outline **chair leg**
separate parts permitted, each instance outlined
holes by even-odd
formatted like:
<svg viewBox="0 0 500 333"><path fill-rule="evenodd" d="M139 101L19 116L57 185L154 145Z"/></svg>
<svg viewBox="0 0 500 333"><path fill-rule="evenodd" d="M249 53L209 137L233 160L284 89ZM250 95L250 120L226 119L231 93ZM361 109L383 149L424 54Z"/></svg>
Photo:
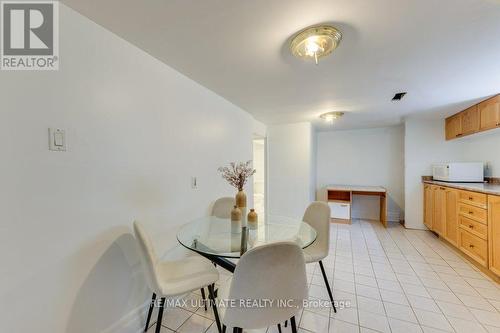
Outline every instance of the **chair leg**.
<svg viewBox="0 0 500 333"><path fill-rule="evenodd" d="M281 333L282 333L281 326L281 324L279 323L277 324L278 332Z"/></svg>
<svg viewBox="0 0 500 333"><path fill-rule="evenodd" d="M284 327L286 328L288 324L288 320L285 320Z"/></svg>
<svg viewBox="0 0 500 333"><path fill-rule="evenodd" d="M332 306L335 313L337 312L334 302L331 289L325 271L322 261L320 259L319 263L322 273L327 289L331 303Z"/></svg>
<svg viewBox="0 0 500 333"><path fill-rule="evenodd" d="M156 297L156 295L157 294L153 293L151 302L149 308L146 323L145 327L144 332L147 332L149 325L151 317L153 310Z"/></svg>
<svg viewBox="0 0 500 333"><path fill-rule="evenodd" d="M295 316L293 316L290 320L291 323L292 333L297 333L297 329L295 320Z"/></svg>
<svg viewBox="0 0 500 333"><path fill-rule="evenodd" d="M200 289L204 305L204 310L207 311L207 304L205 292L204 288L202 288Z"/></svg>
<svg viewBox="0 0 500 333"><path fill-rule="evenodd" d="M163 313L165 301L165 298L161 298L159 310L158 308L158 316L157 320L155 333L160 333L162 320Z"/></svg>
<svg viewBox="0 0 500 333"><path fill-rule="evenodd" d="M233 329L233 333L243 333L243 329L242 328L234 327Z"/></svg>
<svg viewBox="0 0 500 333"><path fill-rule="evenodd" d="M217 325L218 331L218 332L222 332L222 328L218 313L217 306L215 298L215 293L214 286L213 284L208 286L209 296L215 319Z"/></svg>
<svg viewBox="0 0 500 333"><path fill-rule="evenodd" d="M226 325L223 325L222 328L222 333L226 333Z"/></svg>

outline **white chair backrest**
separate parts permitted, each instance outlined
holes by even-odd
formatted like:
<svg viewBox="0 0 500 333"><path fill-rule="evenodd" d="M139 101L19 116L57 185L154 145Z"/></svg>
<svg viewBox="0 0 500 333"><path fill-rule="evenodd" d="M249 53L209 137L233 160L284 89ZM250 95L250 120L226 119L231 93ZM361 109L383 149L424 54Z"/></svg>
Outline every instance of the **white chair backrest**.
<svg viewBox="0 0 500 333"><path fill-rule="evenodd" d="M235 269L228 296L230 300L234 300L238 306L240 300L273 300L277 302L281 300L294 300L293 307L275 304L271 307L226 307L223 322L228 326L249 329L255 329L270 326L287 320L296 315L303 305L303 301L308 299L307 281L304 256L301 248L295 242L279 242L264 245L251 249L242 256Z"/></svg>
<svg viewBox="0 0 500 333"><path fill-rule="evenodd" d="M325 202L315 201L308 206L303 217L303 221L307 223L315 229L317 233L317 237L315 241L321 249L325 254L325 256L328 255L329 248L330 234L330 207Z"/></svg>
<svg viewBox="0 0 500 333"><path fill-rule="evenodd" d="M159 285L157 270L157 265L159 260L155 252L151 239L140 222L135 221L133 225L135 235L139 248L140 255L141 261L148 285L152 292L156 292L161 289Z"/></svg>
<svg viewBox="0 0 500 333"><path fill-rule="evenodd" d="M232 210L235 204L235 198L231 197L223 197L216 200L213 206L211 215L220 218L230 218L231 214L231 210Z"/></svg>

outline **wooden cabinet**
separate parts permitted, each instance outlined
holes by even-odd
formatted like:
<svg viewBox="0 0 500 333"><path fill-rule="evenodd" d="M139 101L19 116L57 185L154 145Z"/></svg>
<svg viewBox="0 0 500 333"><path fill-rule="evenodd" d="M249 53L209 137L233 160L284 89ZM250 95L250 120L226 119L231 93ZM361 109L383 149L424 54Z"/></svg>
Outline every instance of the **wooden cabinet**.
<svg viewBox="0 0 500 333"><path fill-rule="evenodd" d="M445 132L446 140L449 140L462 136L462 129L461 118L460 114L457 114L453 116L446 119L445 124Z"/></svg>
<svg viewBox="0 0 500 333"><path fill-rule="evenodd" d="M445 122L445 134L446 140L449 140L495 128L500 127L500 95L491 98L473 106L454 115L447 118Z"/></svg>
<svg viewBox="0 0 500 333"><path fill-rule="evenodd" d="M488 130L493 128L500 127L500 95L496 96L478 104L478 109L480 117L480 131Z"/></svg>
<svg viewBox="0 0 500 333"><path fill-rule="evenodd" d="M476 105L467 109L460 113L462 135L467 135L475 133L479 131L480 125L480 118L477 105Z"/></svg>
<svg viewBox="0 0 500 333"><path fill-rule="evenodd" d="M482 266L487 267L488 263L488 247L486 241L465 230L461 229L459 235L459 246L460 250L476 261Z"/></svg>
<svg viewBox="0 0 500 333"><path fill-rule="evenodd" d="M500 196L486 194L458 189L451 187L425 183L424 188L424 223L427 227L449 243L457 248L476 263L478 267L482 266L484 272L496 275L497 280L500 276Z"/></svg>
<svg viewBox="0 0 500 333"><path fill-rule="evenodd" d="M489 263L489 269L496 274L500 276L500 196L488 195L488 241Z"/></svg>
<svg viewBox="0 0 500 333"><path fill-rule="evenodd" d="M444 237L445 233L446 213L446 191L445 187L435 186L433 189L433 231Z"/></svg>
<svg viewBox="0 0 500 333"><path fill-rule="evenodd" d="M458 242L458 211L459 191L451 188L445 188L445 208L446 206L445 214L445 218L444 235L445 239L449 241L453 245L457 246Z"/></svg>
<svg viewBox="0 0 500 333"><path fill-rule="evenodd" d="M425 183L424 188L424 223L431 231L433 228L432 224L433 216L433 186Z"/></svg>

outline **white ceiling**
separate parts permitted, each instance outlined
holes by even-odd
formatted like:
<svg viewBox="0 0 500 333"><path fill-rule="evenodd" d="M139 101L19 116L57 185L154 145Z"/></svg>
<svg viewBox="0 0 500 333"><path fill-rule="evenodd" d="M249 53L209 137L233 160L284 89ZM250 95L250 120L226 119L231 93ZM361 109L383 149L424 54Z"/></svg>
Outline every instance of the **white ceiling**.
<svg viewBox="0 0 500 333"><path fill-rule="evenodd" d="M435 117L451 114L489 95L500 93L500 1L494 0L197 0L62 0L66 4L157 58L252 114L258 119L268 124L288 122L311 121L318 123L318 114L330 111L343 111L347 114L332 126L323 128L358 128L391 125L401 122L402 117L412 114ZM288 50L289 38L302 28L319 23L331 23L343 32L343 40L333 55L321 61L319 66L293 57ZM408 91L407 96L400 102L390 102L391 97L398 91Z"/></svg>

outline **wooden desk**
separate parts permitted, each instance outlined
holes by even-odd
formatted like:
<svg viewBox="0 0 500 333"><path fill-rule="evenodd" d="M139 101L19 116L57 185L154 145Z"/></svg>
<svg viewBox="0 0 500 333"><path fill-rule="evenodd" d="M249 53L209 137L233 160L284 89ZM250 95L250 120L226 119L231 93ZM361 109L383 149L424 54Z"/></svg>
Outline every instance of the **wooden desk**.
<svg viewBox="0 0 500 333"><path fill-rule="evenodd" d="M331 185L326 187L326 201L333 202L348 203L352 210L352 199L353 195L367 195L376 196L380 197L380 220L385 228L387 225L387 206L386 197L387 191L384 187L378 186L367 186L345 185Z"/></svg>

